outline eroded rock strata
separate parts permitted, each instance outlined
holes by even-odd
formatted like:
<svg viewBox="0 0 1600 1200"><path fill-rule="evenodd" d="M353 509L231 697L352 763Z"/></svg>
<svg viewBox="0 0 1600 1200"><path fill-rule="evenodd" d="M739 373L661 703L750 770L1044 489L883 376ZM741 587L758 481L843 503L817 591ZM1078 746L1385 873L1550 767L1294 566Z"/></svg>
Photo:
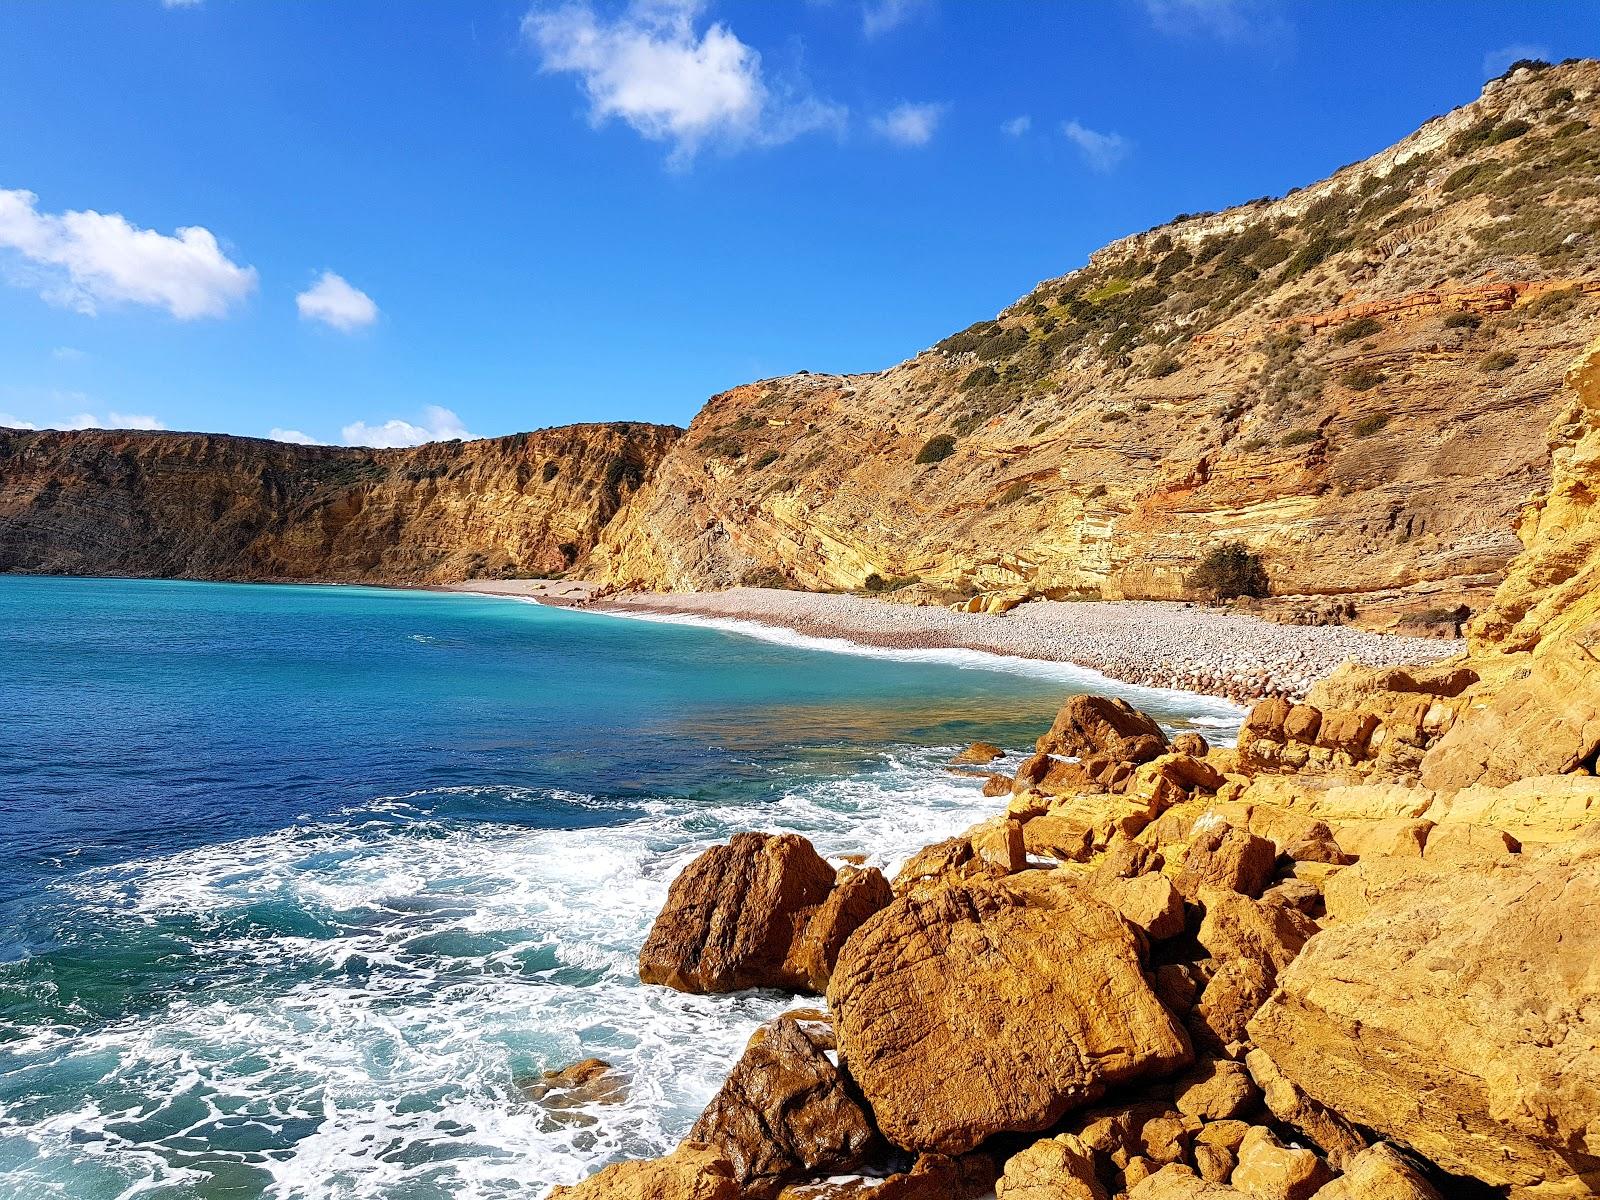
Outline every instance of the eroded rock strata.
<svg viewBox="0 0 1600 1200"><path fill-rule="evenodd" d="M430 444L411 449L379 450L309 446L221 435L126 431L0 431L0 571L234 580L303 580L430 583L565 571L589 550L608 521L654 468L680 432L673 427L620 423L572 426L503 438Z"/></svg>
<svg viewBox="0 0 1600 1200"><path fill-rule="evenodd" d="M1569 372L1570 405L1557 427L1553 490L1524 525L1526 547L1462 658L1424 668L1337 671L1300 703L1268 698L1252 709L1236 747L1214 747L1192 734L1172 739L1139 712L1102 698L1074 697L1011 776L992 775L985 789L1004 810L907 861L884 900L845 933L826 985L828 1011L795 1012L763 1028L683 1147L657 1163L614 1166L564 1194L588 1200L645 1194L889 1199L996 1194L1004 1200L1439 1200L1442 1196L1555 1200L1600 1194L1600 731L1580 663L1600 630L1593 590L1573 584L1600 569L1588 497L1600 492L1600 341ZM748 923L748 939L722 932L710 940L778 965L842 883L802 840L743 835L692 864L658 923L685 962L703 961L701 931ZM961 759L996 762L981 743ZM1521 617L1544 614L1536 637Z"/></svg>

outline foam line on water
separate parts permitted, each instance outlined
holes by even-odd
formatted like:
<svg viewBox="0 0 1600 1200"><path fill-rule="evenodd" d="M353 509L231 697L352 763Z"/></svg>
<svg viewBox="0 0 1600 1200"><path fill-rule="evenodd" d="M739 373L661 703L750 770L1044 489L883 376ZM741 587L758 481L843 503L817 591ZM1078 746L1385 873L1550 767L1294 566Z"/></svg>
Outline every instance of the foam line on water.
<svg viewBox="0 0 1600 1200"><path fill-rule="evenodd" d="M847 778L797 779L771 802L713 806L663 798L642 806L636 819L601 829L535 829L430 816L431 792L389 798L352 810L345 821L308 822L272 834L79 873L64 888L83 920L115 937L178 939L205 987L105 1022L84 1018L48 1028L10 1029L0 1059L0 1194L99 1197L200 1194L226 1180L278 1200L391 1200L393 1196L507 1200L579 1178L611 1158L664 1153L685 1134L758 1023L797 1002L770 992L699 998L637 983L636 951L675 874L705 846L743 828L803 832L826 854L862 853L891 870L911 851L993 813L974 782L944 772L942 751L888 753L877 770ZM631 1080L627 1102L580 1111L578 1124L560 1124L521 1091L539 1072L592 1054L616 1063ZM38 1086L68 1076L86 1081L80 1089Z"/></svg>

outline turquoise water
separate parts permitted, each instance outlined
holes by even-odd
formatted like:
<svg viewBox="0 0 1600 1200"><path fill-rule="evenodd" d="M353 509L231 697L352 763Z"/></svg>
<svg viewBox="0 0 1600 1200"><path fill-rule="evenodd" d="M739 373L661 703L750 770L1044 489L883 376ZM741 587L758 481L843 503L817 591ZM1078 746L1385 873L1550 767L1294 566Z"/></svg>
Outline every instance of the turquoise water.
<svg viewBox="0 0 1600 1200"><path fill-rule="evenodd" d="M0 680L6 724L0 759L0 1197L59 1197L486 1198L536 1195L619 1155L659 1153L679 1140L756 1023L787 1005L783 996L688 997L636 984L634 955L674 873L700 848L741 828L803 831L827 854L863 852L884 865L995 810L972 782L942 768L951 749L979 736L1023 749L1069 692L1089 687L1079 672L950 656L826 653L783 639L549 609L496 598L367 589L0 577ZM628 1101L558 1122L522 1094L538 1071L593 1054L615 1061L632 1081ZM1170 724L1227 724L1231 710L1196 698L1123 690Z"/></svg>

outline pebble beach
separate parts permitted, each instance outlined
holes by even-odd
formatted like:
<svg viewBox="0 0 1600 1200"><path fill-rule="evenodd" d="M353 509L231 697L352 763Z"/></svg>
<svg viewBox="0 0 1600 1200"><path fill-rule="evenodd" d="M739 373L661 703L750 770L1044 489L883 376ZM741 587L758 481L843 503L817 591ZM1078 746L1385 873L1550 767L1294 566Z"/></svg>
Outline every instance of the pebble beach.
<svg viewBox="0 0 1600 1200"><path fill-rule="evenodd" d="M741 587L713 593L643 594L594 598L589 585L556 581L509 580L463 582L454 589L509 596L626 615L681 616L738 621L785 628L807 636L845 639L859 644L902 649L954 648L1084 666L1126 683L1185 690L1246 703L1269 694L1302 697L1312 684L1348 660L1380 667L1428 662L1464 652L1463 641L1374 633L1349 627L1284 625L1223 609L1166 601L1034 601L1002 615L955 612L947 608L898 604L863 596Z"/></svg>

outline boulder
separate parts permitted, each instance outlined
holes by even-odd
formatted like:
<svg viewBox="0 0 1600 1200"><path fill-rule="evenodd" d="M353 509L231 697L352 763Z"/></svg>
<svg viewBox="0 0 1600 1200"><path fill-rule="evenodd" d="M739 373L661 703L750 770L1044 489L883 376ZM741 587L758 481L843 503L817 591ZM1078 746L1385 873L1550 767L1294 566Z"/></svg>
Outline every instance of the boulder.
<svg viewBox="0 0 1600 1200"><path fill-rule="evenodd" d="M631 1160L614 1163L575 1186L556 1186L546 1200L741 1200L741 1190L734 1176L732 1166L723 1156L706 1146L686 1142L670 1155L653 1160Z"/></svg>
<svg viewBox="0 0 1600 1200"><path fill-rule="evenodd" d="M1010 1158L996 1187L996 1200L1108 1200L1108 1194L1096 1176L1093 1153L1077 1138L1069 1133L1039 1140Z"/></svg>
<svg viewBox="0 0 1600 1200"><path fill-rule="evenodd" d="M954 1158L937 1154L921 1154L910 1170L883 1176L851 1175L788 1185L779 1192L777 1200L973 1200L992 1191L997 1175L993 1159L986 1153L979 1152Z"/></svg>
<svg viewBox="0 0 1600 1200"><path fill-rule="evenodd" d="M1390 1145L1378 1144L1356 1155L1345 1164L1343 1175L1327 1184L1316 1193L1313 1200L1444 1200L1439 1191L1410 1163Z"/></svg>
<svg viewBox="0 0 1600 1200"><path fill-rule="evenodd" d="M1250 1129L1239 1148L1236 1165L1230 1181L1234 1189L1258 1200L1310 1200L1320 1188L1331 1180L1332 1174L1325 1163L1309 1149L1284 1147L1268 1128L1257 1126Z"/></svg>
<svg viewBox="0 0 1600 1200"><path fill-rule="evenodd" d="M1013 778L1000 774L989 774L986 779L981 793L987 798L995 798L1012 795L1014 788L1014 782Z"/></svg>
<svg viewBox="0 0 1600 1200"><path fill-rule="evenodd" d="M1012 874L1027 867L1027 850L1025 845L1023 823L1017 819L1001 817L984 822L968 831L967 836L976 856L1001 872Z"/></svg>
<svg viewBox="0 0 1600 1200"><path fill-rule="evenodd" d="M1004 880L903 896L863 925L843 949L828 991L843 1056L886 1137L899 1147L953 1154L967 1151L997 1132L1038 1132L1118 1084L1179 1069L1190 1060L1189 1041L1146 982L1140 959L1141 939L1113 908L1074 885L1020 887Z"/></svg>
<svg viewBox="0 0 1600 1200"><path fill-rule="evenodd" d="M804 979L804 989L819 994L824 991L844 941L868 918L889 904L894 897L889 883L877 868L845 866L838 870L833 888L800 928L786 956L784 974L793 979Z"/></svg>
<svg viewBox="0 0 1600 1200"><path fill-rule="evenodd" d="M1247 1113L1262 1097L1243 1064L1225 1060L1203 1060L1176 1082L1175 1089L1175 1104L1181 1113L1207 1121L1229 1120Z"/></svg>
<svg viewBox="0 0 1600 1200"><path fill-rule="evenodd" d="M951 758L951 763L958 765L985 765L1004 756L1004 751L996 745L981 740L974 743Z"/></svg>
<svg viewBox="0 0 1600 1200"><path fill-rule="evenodd" d="M1273 991L1275 976L1268 966L1252 959L1234 959L1218 965L1191 1012L1186 1024L1196 1041L1209 1050L1233 1054L1235 1046L1246 1039L1246 1024Z"/></svg>
<svg viewBox="0 0 1600 1200"><path fill-rule="evenodd" d="M1167 746L1166 735L1154 720L1122 700L1100 696L1083 695L1072 697L1060 710L1050 730L1038 739L1036 747L1039 752L1081 758L1103 754L1115 762L1141 763L1158 756Z"/></svg>
<svg viewBox="0 0 1600 1200"><path fill-rule="evenodd" d="M1405 817L1392 817L1374 821L1342 822L1336 832L1339 847L1348 855L1356 859L1379 856L1421 858L1434 823L1428 820Z"/></svg>
<svg viewBox="0 0 1600 1200"><path fill-rule="evenodd" d="M1080 813L1067 810L1046 812L1027 821L1022 830L1026 854L1064 861L1087 861L1093 854L1096 830L1092 820Z"/></svg>
<svg viewBox="0 0 1600 1200"><path fill-rule="evenodd" d="M961 873L974 857L970 840L964 836L956 836L924 847L909 858L895 877L892 886L896 894L918 887L924 887L954 878L962 877Z"/></svg>
<svg viewBox="0 0 1600 1200"><path fill-rule="evenodd" d="M791 944L812 910L826 899L835 882L835 871L802 836L739 833L727 844L712 847L692 861L672 883L666 904L653 925L640 952L640 979L691 993L728 992L752 987L807 988L810 980L786 967Z"/></svg>
<svg viewBox="0 0 1600 1200"><path fill-rule="evenodd" d="M1356 760L1365 758L1372 735L1379 725L1379 718L1371 713L1357 710L1335 709L1322 713L1314 744L1324 749L1343 752Z"/></svg>
<svg viewBox="0 0 1600 1200"><path fill-rule="evenodd" d="M1248 1024L1253 1040L1298 1089L1355 1123L1410 1147L1445 1170L1525 1193L1600 1187L1600 891L1600 839L1590 837L1562 850L1519 856L1491 866L1444 869L1414 860L1375 860L1407 868L1367 891L1365 911L1340 920L1313 939L1279 979L1279 989ZM1366 874L1365 863L1346 871Z"/></svg>
<svg viewBox="0 0 1600 1200"><path fill-rule="evenodd" d="M1232 891L1206 888L1199 897L1207 912L1197 934L1198 941L1220 963L1241 959L1255 961L1266 967L1274 980L1294 960L1308 940L1318 931L1317 923L1297 909L1286 905L1264 903Z"/></svg>
<svg viewBox="0 0 1600 1200"><path fill-rule="evenodd" d="M1186 920L1184 904L1170 880L1159 874L1152 873L1130 878L1091 877L1085 884L1096 896L1112 906L1131 924L1138 928L1153 942L1175 937L1184 931Z"/></svg>
<svg viewBox="0 0 1600 1200"><path fill-rule="evenodd" d="M1194 824L1188 849L1174 878L1174 884L1186 901L1198 903L1203 889L1224 889L1258 897L1272 876L1276 863L1276 852L1272 843L1218 817L1209 815Z"/></svg>
<svg viewBox="0 0 1600 1200"><path fill-rule="evenodd" d="M750 1196L770 1195L784 1179L800 1174L830 1174L854 1169L864 1163L878 1144L870 1115L854 1095L845 1075L827 1054L836 1047L827 1016L812 1009L783 1014L758 1028L719 1091L691 1130L688 1140L711 1147L731 1164L734 1177Z"/></svg>
<svg viewBox="0 0 1600 1200"><path fill-rule="evenodd" d="M546 1111L541 1127L554 1128L566 1125L591 1125L596 1118L582 1110L591 1106L621 1103L627 1098L627 1081L609 1062L596 1058L587 1058L563 1068L546 1071L536 1080L521 1085L523 1093Z"/></svg>

